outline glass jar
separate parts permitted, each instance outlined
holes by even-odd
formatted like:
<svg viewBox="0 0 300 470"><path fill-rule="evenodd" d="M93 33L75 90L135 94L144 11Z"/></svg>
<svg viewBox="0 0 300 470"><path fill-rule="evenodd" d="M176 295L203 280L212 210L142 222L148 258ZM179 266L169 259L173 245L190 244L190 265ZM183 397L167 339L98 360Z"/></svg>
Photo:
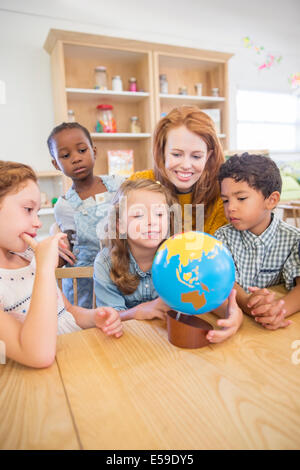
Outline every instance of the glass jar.
<svg viewBox="0 0 300 470"><path fill-rule="evenodd" d="M124 91L123 90L123 86L121 78L119 75L112 77L112 90L118 92Z"/></svg>
<svg viewBox="0 0 300 470"><path fill-rule="evenodd" d="M106 67L104 66L97 66L95 69L95 89L103 90L103 91L107 90L107 78Z"/></svg>
<svg viewBox="0 0 300 470"><path fill-rule="evenodd" d="M67 114L68 114L68 121L69 123L74 122L75 122L75 115L74 111L70 109Z"/></svg>
<svg viewBox="0 0 300 470"><path fill-rule="evenodd" d="M131 77L130 79L129 77L129 91L133 92L137 92L137 81L135 77Z"/></svg>
<svg viewBox="0 0 300 470"><path fill-rule="evenodd" d="M133 133L141 133L141 126L139 120L140 119L136 116L132 116L130 119L130 132Z"/></svg>
<svg viewBox="0 0 300 470"><path fill-rule="evenodd" d="M97 108L97 117L96 132L113 133L117 132L116 126L116 122L113 116L112 109L113 111L113 105L104 104L102 105L98 105Z"/></svg>
<svg viewBox="0 0 300 470"><path fill-rule="evenodd" d="M185 86L181 86L183 87L179 87L179 92L177 93L181 95L185 95L189 94L187 92L187 87Z"/></svg>
<svg viewBox="0 0 300 470"><path fill-rule="evenodd" d="M195 85L195 89L196 95L201 96L202 94L202 83L196 83Z"/></svg>
<svg viewBox="0 0 300 470"><path fill-rule="evenodd" d="M214 97L218 97L219 95L219 88L212 88L211 91L212 96Z"/></svg>
<svg viewBox="0 0 300 470"><path fill-rule="evenodd" d="M161 74L159 75L160 83L160 93L163 94L168 94L168 83L166 74Z"/></svg>

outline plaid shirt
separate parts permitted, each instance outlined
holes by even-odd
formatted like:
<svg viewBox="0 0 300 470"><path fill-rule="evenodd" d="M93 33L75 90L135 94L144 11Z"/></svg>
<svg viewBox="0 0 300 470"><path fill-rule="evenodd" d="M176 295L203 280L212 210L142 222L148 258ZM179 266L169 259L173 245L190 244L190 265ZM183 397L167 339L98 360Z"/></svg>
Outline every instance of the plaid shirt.
<svg viewBox="0 0 300 470"><path fill-rule="evenodd" d="M268 228L259 236L257 236L247 230L243 231L239 231L229 224L218 229L215 233L215 237L224 243L231 253L234 260L236 271L236 281L242 288L248 292L248 287L253 286L261 288L283 283L289 291L295 284L295 278L300 276L300 230L280 220L276 215L272 214L272 221Z"/></svg>

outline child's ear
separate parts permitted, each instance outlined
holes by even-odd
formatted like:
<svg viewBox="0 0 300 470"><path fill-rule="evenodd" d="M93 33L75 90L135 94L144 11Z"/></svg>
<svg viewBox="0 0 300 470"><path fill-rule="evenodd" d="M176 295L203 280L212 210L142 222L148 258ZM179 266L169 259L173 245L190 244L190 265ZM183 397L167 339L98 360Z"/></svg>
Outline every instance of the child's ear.
<svg viewBox="0 0 300 470"><path fill-rule="evenodd" d="M54 159L52 159L52 164L56 170L61 171L61 170L58 165L56 160Z"/></svg>
<svg viewBox="0 0 300 470"><path fill-rule="evenodd" d="M94 156L95 159L97 156L97 147L95 146L93 146Z"/></svg>
<svg viewBox="0 0 300 470"><path fill-rule="evenodd" d="M266 200L267 204L267 208L270 210L273 210L278 204L280 200L280 194L278 191L274 191Z"/></svg>

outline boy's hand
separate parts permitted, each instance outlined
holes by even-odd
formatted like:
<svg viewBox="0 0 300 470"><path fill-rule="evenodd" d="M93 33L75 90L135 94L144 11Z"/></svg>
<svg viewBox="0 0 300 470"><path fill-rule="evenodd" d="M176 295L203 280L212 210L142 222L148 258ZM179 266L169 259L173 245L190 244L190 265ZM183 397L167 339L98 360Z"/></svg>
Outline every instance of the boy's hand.
<svg viewBox="0 0 300 470"><path fill-rule="evenodd" d="M210 330L206 337L211 343L218 343L222 342L235 334L238 330L242 323L243 319L243 315L242 311L238 306L236 300L236 290L233 288L228 298L227 310L227 314L226 319L221 319L217 321L217 325L223 327L222 330Z"/></svg>
<svg viewBox="0 0 300 470"><path fill-rule="evenodd" d="M95 309L95 326L103 331L106 335L110 336L114 335L118 339L123 333L123 325L120 318L119 314L114 308L110 307L99 307Z"/></svg>
<svg viewBox="0 0 300 470"><path fill-rule="evenodd" d="M261 289L254 287L249 287L249 291L252 292L247 305L250 308L251 314L254 318L256 322L260 323L265 328L272 330L289 326L292 322L289 320L285 320L286 311L284 308L284 300L281 299L275 300L275 293L271 292L267 288Z"/></svg>
<svg viewBox="0 0 300 470"><path fill-rule="evenodd" d="M48 270L53 270L57 267L58 263L58 257L59 249L66 247L65 241L67 236L63 233L59 233L53 236L48 237L40 242L38 242L28 234L24 233L20 235L24 242L28 244L30 248L34 251L36 260L37 268L45 266Z"/></svg>

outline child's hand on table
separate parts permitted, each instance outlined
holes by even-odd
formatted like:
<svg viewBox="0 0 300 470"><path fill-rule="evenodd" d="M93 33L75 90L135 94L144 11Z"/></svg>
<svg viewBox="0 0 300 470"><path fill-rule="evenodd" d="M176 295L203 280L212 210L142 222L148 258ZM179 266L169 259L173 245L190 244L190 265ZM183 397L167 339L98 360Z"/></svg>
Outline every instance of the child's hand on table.
<svg viewBox="0 0 300 470"><path fill-rule="evenodd" d="M280 299L276 300L275 297L275 292L270 292L267 288L260 289L257 287L249 287L249 291L251 292L247 305L251 312L251 315L254 316L255 321L259 323L264 327L271 330L282 328L289 326L292 322L289 320L285 320L286 311L284 307L284 300Z"/></svg>
<svg viewBox="0 0 300 470"><path fill-rule="evenodd" d="M106 335L110 336L114 335L118 339L123 333L123 325L120 318L119 314L114 308L110 307L99 307L95 309L95 326L103 331Z"/></svg>
<svg viewBox="0 0 300 470"><path fill-rule="evenodd" d="M133 317L137 320L148 320L157 318L160 319L166 319L166 312L170 309L163 301L159 296L157 299L147 302L141 304L136 307L136 311Z"/></svg>
<svg viewBox="0 0 300 470"><path fill-rule="evenodd" d="M228 298L226 310L227 311L225 319L221 319L217 321L217 325L223 328L220 330L210 330L206 337L211 343L219 343L224 341L235 334L238 330L242 323L243 319L243 315L242 311L237 304L236 299L236 290L233 288Z"/></svg>

